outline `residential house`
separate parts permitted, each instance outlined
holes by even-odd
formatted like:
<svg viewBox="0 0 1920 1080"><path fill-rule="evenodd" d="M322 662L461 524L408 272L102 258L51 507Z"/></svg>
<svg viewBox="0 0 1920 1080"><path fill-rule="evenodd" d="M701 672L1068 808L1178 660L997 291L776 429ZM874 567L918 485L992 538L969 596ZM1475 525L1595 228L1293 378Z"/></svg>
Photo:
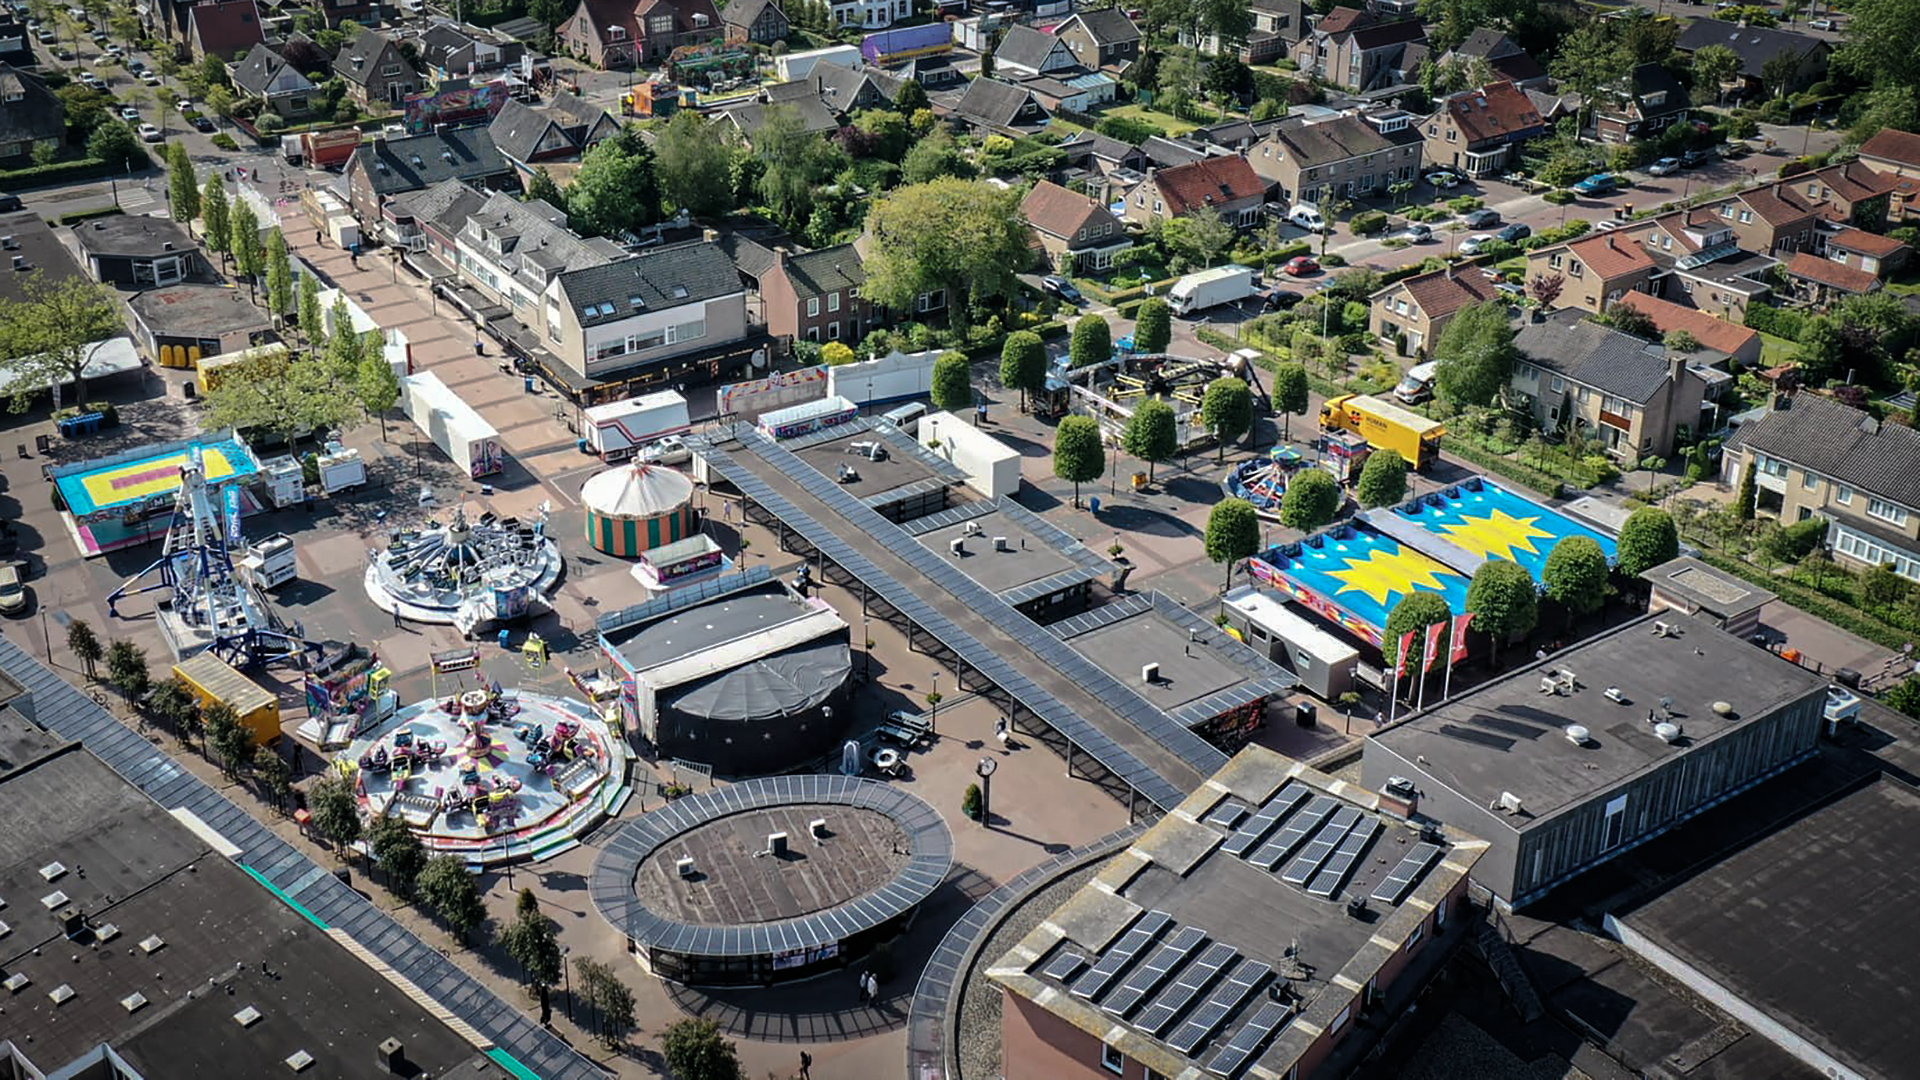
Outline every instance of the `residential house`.
<svg viewBox="0 0 1920 1080"><path fill-rule="evenodd" d="M829 16L833 26L859 28L870 30L884 30L911 16L913 8L911 0L829 0Z"/></svg>
<svg viewBox="0 0 1920 1080"><path fill-rule="evenodd" d="M1618 462L1630 463L1646 456L1668 457L1679 437L1697 430L1709 387L1719 380L1698 370L1688 355L1595 322L1570 309L1522 327L1513 341L1520 356L1510 380L1511 395L1531 410L1539 427L1550 432L1577 426Z"/></svg>
<svg viewBox="0 0 1920 1080"><path fill-rule="evenodd" d="M1424 144L1417 118L1398 110L1384 110L1360 114L1341 114L1327 119L1285 122L1245 153L1253 170L1277 190L1277 198L1282 204L1317 203L1384 193L1394 182L1415 180L1421 166Z"/></svg>
<svg viewBox="0 0 1920 1080"><path fill-rule="evenodd" d="M948 54L915 56L886 66L889 73L903 80L910 79L919 83L923 89L930 92L950 87L965 80L967 76L953 62L953 57Z"/></svg>
<svg viewBox="0 0 1920 1080"><path fill-rule="evenodd" d="M742 35L748 42L770 46L787 38L791 31L790 21L776 0L731 0L720 11L722 22Z"/></svg>
<svg viewBox="0 0 1920 1080"><path fill-rule="evenodd" d="M1885 283L1875 274L1804 250L1793 254L1784 265L1794 296L1818 308L1826 308L1848 297L1866 295L1880 290Z"/></svg>
<svg viewBox="0 0 1920 1080"><path fill-rule="evenodd" d="M1022 76L1017 79L1017 84L1029 90L1043 109L1051 115L1064 111L1083 115L1099 104L1111 101L1118 85L1107 75L1100 73L1084 73L1066 81L1047 76Z"/></svg>
<svg viewBox="0 0 1920 1080"><path fill-rule="evenodd" d="M1140 55L1143 37L1139 29L1119 6L1099 10L1077 12L1053 29L1053 34L1065 43L1074 60L1084 68L1124 76Z"/></svg>
<svg viewBox="0 0 1920 1080"><path fill-rule="evenodd" d="M1131 247L1132 241L1122 221L1102 202L1042 179L1031 189L1021 203L1022 216L1031 229L1051 268L1062 273L1103 271L1111 268L1115 256Z"/></svg>
<svg viewBox="0 0 1920 1080"><path fill-rule="evenodd" d="M954 115L983 134L1027 135L1042 129L1051 118L1029 88L987 76L980 76L971 80L952 109Z"/></svg>
<svg viewBox="0 0 1920 1080"><path fill-rule="evenodd" d="M1635 240L1656 264L1654 293L1670 301L1736 323L1743 323L1748 306L1771 295L1770 272L1779 260L1743 249L1733 225L1709 208L1675 211L1617 231Z"/></svg>
<svg viewBox="0 0 1920 1080"><path fill-rule="evenodd" d="M380 5L376 0L315 0L309 6L319 12L328 28L339 29L342 23L349 20L363 27L378 22ZM179 2L190 2L190 0L179 0Z"/></svg>
<svg viewBox="0 0 1920 1080"><path fill-rule="evenodd" d="M712 115L715 121L731 124L739 138L751 145L755 135L765 124L769 111L776 108L788 110L797 115L804 131L823 134L836 130L841 126L842 116L823 102L817 95L803 95L770 102L751 102L723 109Z"/></svg>
<svg viewBox="0 0 1920 1080"><path fill-rule="evenodd" d="M1491 176L1507 168L1521 142L1545 133L1546 125L1530 98L1512 82L1499 82L1443 98L1423 123L1426 162L1449 167L1473 177Z"/></svg>
<svg viewBox="0 0 1920 1080"><path fill-rule="evenodd" d="M682 44L708 41L720 36L721 19L711 0L581 0L576 10L556 29L557 41L569 52L604 69L629 68L638 63L659 63Z"/></svg>
<svg viewBox="0 0 1920 1080"><path fill-rule="evenodd" d="M394 196L432 186L446 179L458 179L478 187L499 190L514 190L519 187L515 166L500 153L486 127L466 127L401 138L379 136L358 146L344 168L350 206L363 225L370 228L383 219L383 207Z"/></svg>
<svg viewBox="0 0 1920 1080"><path fill-rule="evenodd" d="M426 80L402 51L394 39L376 30L364 28L343 46L333 65L336 75L343 79L350 97L363 107L376 102L388 105L399 105L408 95L425 89Z"/></svg>
<svg viewBox="0 0 1920 1080"><path fill-rule="evenodd" d="M1022 75L1033 76L1076 69L1082 66L1065 39L1028 25L1016 23L1008 28L993 55L993 71L1000 78L1012 78Z"/></svg>
<svg viewBox="0 0 1920 1080"><path fill-rule="evenodd" d="M1442 66L1455 62L1484 61L1495 80L1511 82L1522 90L1544 88L1549 81L1546 69L1517 43L1503 33L1478 27L1464 41L1437 59Z"/></svg>
<svg viewBox="0 0 1920 1080"><path fill-rule="evenodd" d="M116 215L83 222L74 227L72 238L82 262L94 280L128 289L148 289L195 281L211 282L216 279L187 227L168 219L141 215Z"/></svg>
<svg viewBox="0 0 1920 1080"><path fill-rule="evenodd" d="M1251 0L1249 7L1251 22L1245 41L1233 50L1238 59L1247 64L1270 64L1289 57L1302 38L1310 32L1315 18L1313 6L1301 0ZM1223 43L1218 35L1210 32L1196 35L1190 27L1182 27L1178 35L1180 44L1196 48L1202 55L1213 56L1222 52Z"/></svg>
<svg viewBox="0 0 1920 1080"><path fill-rule="evenodd" d="M1740 59L1739 79L1741 96L1760 97L1796 93L1825 78L1832 50L1828 41L1809 35L1781 29L1759 27L1707 18L1692 20L1681 33L1675 47L1689 56L1712 44L1729 47ZM1769 86L1765 77L1768 64L1776 64L1776 79L1784 72L1784 80Z"/></svg>
<svg viewBox="0 0 1920 1080"><path fill-rule="evenodd" d="M32 165L34 147L44 144L56 150L66 141L65 104L39 77L9 65L0 64L0 167L17 168Z"/></svg>
<svg viewBox="0 0 1920 1080"><path fill-rule="evenodd" d="M1687 119L1691 109L1691 100L1686 88L1660 63L1637 64L1619 83L1598 93L1595 111L1595 129L1600 142L1625 143L1660 135L1675 123Z"/></svg>
<svg viewBox="0 0 1920 1080"><path fill-rule="evenodd" d="M756 277L768 333L801 341L816 342L843 341L853 346L881 323L885 312L860 294L865 281L862 259L851 243L811 251L793 252L783 245L772 248L772 262Z"/></svg>
<svg viewBox="0 0 1920 1080"><path fill-rule="evenodd" d="M1815 242L1816 226L1823 217L1824 208L1817 199L1807 197L1808 186L1785 181L1751 189L1702 205L1699 209L1718 216L1723 224L1732 230L1739 247L1749 251L1785 258L1797 251L1810 249ZM1812 181L1814 191L1819 187L1817 181Z"/></svg>
<svg viewBox="0 0 1920 1080"><path fill-rule="evenodd" d="M254 0L202 0L188 9L190 17L188 44L195 57L217 56L223 61L231 62L236 54L249 51L262 45L264 37L259 11Z"/></svg>
<svg viewBox="0 0 1920 1080"><path fill-rule="evenodd" d="M1830 261L1883 278L1906 265L1912 253L1912 248L1899 240L1850 227L1843 227L1828 236L1823 229L1825 255Z"/></svg>
<svg viewBox="0 0 1920 1080"><path fill-rule="evenodd" d="M541 200L521 201L494 191L480 207L466 212L465 220L454 237L455 265L461 283L477 292L483 302L472 307L496 306L511 312L512 326L499 317L492 319L496 331L523 342L528 352L538 346L544 305L541 300L555 279L569 272L598 267L626 256L620 245L603 238L582 238L568 230L566 212Z"/></svg>
<svg viewBox="0 0 1920 1080"><path fill-rule="evenodd" d="M133 340L149 359L157 362L167 348L197 356L214 356L242 350L260 342L275 324L266 311L250 300L247 291L227 286L207 284L183 284L141 291L128 299Z"/></svg>
<svg viewBox="0 0 1920 1080"><path fill-rule="evenodd" d="M1302 71L1316 76L1332 85L1360 93L1380 89L1398 82L1408 45L1425 42L1425 31L1419 19L1384 19L1349 8L1336 8L1314 26L1312 33L1295 44L1292 56Z"/></svg>
<svg viewBox="0 0 1920 1080"><path fill-rule="evenodd" d="M886 72L866 67L851 67L836 63L824 61L816 64L805 80L815 89L817 97L831 110L846 116L864 110L890 108L897 97L904 80Z"/></svg>
<svg viewBox="0 0 1920 1080"><path fill-rule="evenodd" d="M1898 179L1880 173L1871 166L1856 159L1829 165L1808 173L1795 176L1786 182L1798 187L1804 198L1824 204L1822 216L1827 223L1841 223L1876 232L1886 227L1893 194L1898 187Z"/></svg>
<svg viewBox="0 0 1920 1080"><path fill-rule="evenodd" d="M243 61L232 68L230 76L235 88L245 96L263 100L266 109L288 120L304 120L325 105L325 95L273 47L263 44L249 50Z"/></svg>
<svg viewBox="0 0 1920 1080"><path fill-rule="evenodd" d="M1138 150L1150 167L1169 168L1192 163L1210 156L1206 146L1187 138L1172 138L1156 135L1143 140L1138 146Z"/></svg>
<svg viewBox="0 0 1920 1080"><path fill-rule="evenodd" d="M1761 360L1763 339L1758 332L1703 311L1639 292L1628 292L1617 303L1647 316L1657 331L1664 335L1680 332L1688 333L1702 346L1702 353L1716 365L1723 363L1732 368L1757 367Z"/></svg>
<svg viewBox="0 0 1920 1080"><path fill-rule="evenodd" d="M459 259L457 238L469 217L486 205L489 196L458 179L449 178L422 189L395 196L385 204L381 224L381 241L405 252L408 265L432 281L437 282L456 276Z"/></svg>
<svg viewBox="0 0 1920 1080"><path fill-rule="evenodd" d="M1150 168L1145 178L1125 195L1125 218L1142 228L1156 221L1163 221L1204 210L1214 211L1230 226L1244 229L1260 221L1267 185L1242 156L1216 156L1168 169Z"/></svg>
<svg viewBox="0 0 1920 1080"><path fill-rule="evenodd" d="M553 373L578 384L619 382L623 392L721 374L721 363L745 362L755 331L747 322L745 288L711 232L703 238L646 249L635 256L557 275L543 295L542 347L565 371Z"/></svg>
<svg viewBox="0 0 1920 1080"><path fill-rule="evenodd" d="M417 43L422 65L435 86L450 80L467 79L484 82L484 76L519 67L527 51L526 44L499 32L462 24L435 22L419 37Z"/></svg>
<svg viewBox="0 0 1920 1080"><path fill-rule="evenodd" d="M22 67L33 67L37 62L28 30L23 21L10 8L0 13L0 64Z"/></svg>
<svg viewBox="0 0 1920 1080"><path fill-rule="evenodd" d="M1893 421L1882 422L1868 413L1809 392L1782 394L1766 415L1742 425L1724 449L1721 481L1735 485L1750 462L1754 467L1759 510L1787 524L1819 517L1830 521L1824 542L1838 561L1856 570L1889 564L1901 577L1920 582L1920 431Z"/></svg>
<svg viewBox="0 0 1920 1080"><path fill-rule="evenodd" d="M1604 232L1528 251L1526 275L1529 293L1534 295L1538 279L1559 277L1561 290L1553 305L1557 309L1570 308L1598 314L1630 291L1655 292L1654 278L1659 266L1636 238Z"/></svg>
<svg viewBox="0 0 1920 1080"><path fill-rule="evenodd" d="M53 228L35 212L28 210L0 213L0 305L27 300L27 285L36 280L58 283L87 276Z"/></svg>
<svg viewBox="0 0 1920 1080"><path fill-rule="evenodd" d="M1920 216L1920 135L1885 127L1860 146L1858 160L1884 177L1893 185L1889 215L1891 220L1904 221Z"/></svg>
<svg viewBox="0 0 1920 1080"><path fill-rule="evenodd" d="M1150 163L1138 148L1090 130L1083 130L1056 145L1066 156L1066 165L1089 190L1106 199L1113 190L1137 183Z"/></svg>
<svg viewBox="0 0 1920 1080"><path fill-rule="evenodd" d="M1448 323L1462 309L1503 296L1485 272L1475 267L1449 268L1403 279L1374 292L1370 299L1372 331L1383 341L1397 347L1401 355L1429 356Z"/></svg>
<svg viewBox="0 0 1920 1080"><path fill-rule="evenodd" d="M1253 145L1287 122L1283 115L1262 120L1232 119L1194 129L1186 137L1187 142L1243 154Z"/></svg>
<svg viewBox="0 0 1920 1080"><path fill-rule="evenodd" d="M564 94L536 107L509 98L487 127L498 153L528 177L543 163L577 161L592 147L620 132L619 123L604 110L586 103L585 99Z"/></svg>

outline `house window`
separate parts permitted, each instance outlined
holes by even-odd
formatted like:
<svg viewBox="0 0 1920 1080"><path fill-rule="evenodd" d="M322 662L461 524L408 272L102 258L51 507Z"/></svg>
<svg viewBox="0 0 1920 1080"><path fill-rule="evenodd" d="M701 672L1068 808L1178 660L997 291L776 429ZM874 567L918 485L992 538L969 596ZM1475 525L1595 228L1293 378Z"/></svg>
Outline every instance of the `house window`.
<svg viewBox="0 0 1920 1080"><path fill-rule="evenodd" d="M850 300L855 300L859 299L861 294L858 286L849 287L848 294Z"/></svg>
<svg viewBox="0 0 1920 1080"><path fill-rule="evenodd" d="M1734 217L1734 207L1730 204L1721 207L1721 217L1729 219Z"/></svg>
<svg viewBox="0 0 1920 1080"><path fill-rule="evenodd" d="M828 324L828 336L830 340L838 340L841 335L841 324L836 321Z"/></svg>
<svg viewBox="0 0 1920 1080"><path fill-rule="evenodd" d="M612 26L608 28L607 35L610 41L624 41L626 37L626 29L621 26Z"/></svg>
<svg viewBox="0 0 1920 1080"><path fill-rule="evenodd" d="M1416 924L1412 931L1409 935L1405 947L1406 951L1411 952L1422 938L1425 927L1425 923L1423 919L1420 923Z"/></svg>
<svg viewBox="0 0 1920 1080"><path fill-rule="evenodd" d="M1853 498L1853 489L1845 486L1838 486L1835 493L1835 500L1843 505L1850 505Z"/></svg>
<svg viewBox="0 0 1920 1080"><path fill-rule="evenodd" d="M1575 259L1568 262L1568 271L1571 276L1578 277L1583 276L1583 268L1582 264L1579 260Z"/></svg>
<svg viewBox="0 0 1920 1080"><path fill-rule="evenodd" d="M1620 845L1624 840L1625 818L1624 813L1628 801L1626 795L1621 795L1606 804L1604 813L1603 850L1609 850Z"/></svg>
<svg viewBox="0 0 1920 1080"><path fill-rule="evenodd" d="M1867 510L1868 515L1899 526L1904 526L1908 520L1909 514L1905 508L1878 498L1870 498Z"/></svg>
<svg viewBox="0 0 1920 1080"><path fill-rule="evenodd" d="M820 315L820 301L818 297L814 297L809 299L807 303L807 313L809 317L814 317Z"/></svg>
<svg viewBox="0 0 1920 1080"><path fill-rule="evenodd" d="M815 326L807 328L805 332L806 341L815 342L819 341L819 328Z"/></svg>
<svg viewBox="0 0 1920 1080"><path fill-rule="evenodd" d="M400 75L403 69L401 64L390 64L383 67L381 73L382 77L392 77Z"/></svg>
<svg viewBox="0 0 1920 1080"><path fill-rule="evenodd" d="M917 311L924 312L943 309L946 304L944 288L921 294L917 300Z"/></svg>
<svg viewBox="0 0 1920 1080"><path fill-rule="evenodd" d="M1751 211L1741 210L1738 216L1738 220L1742 223L1750 223L1752 219Z"/></svg>
<svg viewBox="0 0 1920 1080"><path fill-rule="evenodd" d="M1557 394L1563 393L1565 389L1565 381L1563 377L1557 375L1552 379L1551 392Z"/></svg>
<svg viewBox="0 0 1920 1080"><path fill-rule="evenodd" d="M1563 257L1557 253L1549 256L1548 262L1550 269L1561 269L1563 262Z"/></svg>
<svg viewBox="0 0 1920 1080"><path fill-rule="evenodd" d="M1818 475L1811 472L1803 472L1803 487L1807 490L1815 490L1818 486Z"/></svg>
<svg viewBox="0 0 1920 1080"><path fill-rule="evenodd" d="M1329 1030L1337 1032L1342 1029L1351 1017L1353 1005L1349 1004L1338 1013L1331 1024Z"/></svg>
<svg viewBox="0 0 1920 1080"><path fill-rule="evenodd" d="M1101 1062L1104 1068L1118 1075L1124 1075L1126 1058L1123 1053L1111 1045L1103 1044L1102 1049Z"/></svg>
<svg viewBox="0 0 1920 1080"><path fill-rule="evenodd" d="M828 296L828 310L832 312L836 312L840 310L841 304L841 294L837 291Z"/></svg>
<svg viewBox="0 0 1920 1080"><path fill-rule="evenodd" d="M648 21L648 29L650 34L657 35L664 35L672 32L673 24L672 15L654 17Z"/></svg>

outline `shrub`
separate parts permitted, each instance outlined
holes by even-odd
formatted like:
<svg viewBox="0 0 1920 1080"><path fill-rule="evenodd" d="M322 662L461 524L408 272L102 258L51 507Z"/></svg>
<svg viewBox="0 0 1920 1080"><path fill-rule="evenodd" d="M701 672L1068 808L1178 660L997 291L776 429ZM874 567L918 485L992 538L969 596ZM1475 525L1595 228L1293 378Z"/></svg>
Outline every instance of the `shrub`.
<svg viewBox="0 0 1920 1080"><path fill-rule="evenodd" d="M238 151L238 144L227 132L220 132L211 137L210 142L219 149L230 151Z"/></svg>
<svg viewBox="0 0 1920 1080"><path fill-rule="evenodd" d="M1351 219L1349 227L1354 234L1363 236L1377 234L1386 230L1388 223L1388 216L1382 211L1368 211L1356 215Z"/></svg>
<svg viewBox="0 0 1920 1080"><path fill-rule="evenodd" d="M1569 190L1559 189L1547 193L1542 197L1548 204L1563 206L1573 203L1576 199L1575 194Z"/></svg>
<svg viewBox="0 0 1920 1080"><path fill-rule="evenodd" d="M983 799L982 791L978 784L969 784L963 795L962 807L963 815L972 820L977 820L981 814Z"/></svg>
<svg viewBox="0 0 1920 1080"><path fill-rule="evenodd" d="M259 117L256 123L257 130L264 135L272 135L284 131L287 126L286 120L277 113L265 113Z"/></svg>

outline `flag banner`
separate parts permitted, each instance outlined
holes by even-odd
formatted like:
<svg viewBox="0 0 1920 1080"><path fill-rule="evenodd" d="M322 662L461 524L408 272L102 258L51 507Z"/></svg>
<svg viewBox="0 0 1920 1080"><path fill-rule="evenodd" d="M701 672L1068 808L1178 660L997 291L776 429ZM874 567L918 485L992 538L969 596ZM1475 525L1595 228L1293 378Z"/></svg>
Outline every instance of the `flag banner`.
<svg viewBox="0 0 1920 1080"><path fill-rule="evenodd" d="M1456 617L1453 621L1451 656L1451 661L1456 662L1465 659L1467 654L1466 635L1473 617L1473 613L1469 612Z"/></svg>
<svg viewBox="0 0 1920 1080"><path fill-rule="evenodd" d="M1434 666L1439 653L1440 645L1448 625L1444 622L1433 624L1426 628L1426 633L1423 666L1423 671L1430 670Z"/></svg>
<svg viewBox="0 0 1920 1080"><path fill-rule="evenodd" d="M1408 669L1408 658L1412 650L1417 631L1409 630L1400 638L1396 673L1396 677L1405 677Z"/></svg>

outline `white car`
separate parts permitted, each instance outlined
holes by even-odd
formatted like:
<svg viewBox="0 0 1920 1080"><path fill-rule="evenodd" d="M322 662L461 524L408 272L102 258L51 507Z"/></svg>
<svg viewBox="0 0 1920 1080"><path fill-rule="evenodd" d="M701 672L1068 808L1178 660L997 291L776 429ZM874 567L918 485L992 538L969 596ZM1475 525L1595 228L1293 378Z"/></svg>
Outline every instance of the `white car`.
<svg viewBox="0 0 1920 1080"><path fill-rule="evenodd" d="M1495 237L1489 234L1476 234L1461 242L1458 249L1460 253L1468 255L1477 254L1495 242Z"/></svg>
<svg viewBox="0 0 1920 1080"><path fill-rule="evenodd" d="M1398 234L1399 238L1412 243L1424 243L1430 241L1433 237L1432 229L1427 225L1422 223L1410 223Z"/></svg>
<svg viewBox="0 0 1920 1080"><path fill-rule="evenodd" d="M1674 174L1679 171L1682 166L1680 159L1676 157L1664 157L1647 166L1646 171L1651 176L1662 177Z"/></svg>
<svg viewBox="0 0 1920 1080"><path fill-rule="evenodd" d="M679 436L668 436L640 449L636 456L637 461L648 464L679 465L691 461L692 455L690 450Z"/></svg>
<svg viewBox="0 0 1920 1080"><path fill-rule="evenodd" d="M148 143L157 143L162 141L163 136L160 130L153 125L144 123L139 126L138 133L142 141Z"/></svg>
<svg viewBox="0 0 1920 1080"><path fill-rule="evenodd" d="M1621 222L1613 219L1604 219L1594 223L1593 230L1597 232L1611 231L1621 227Z"/></svg>
<svg viewBox="0 0 1920 1080"><path fill-rule="evenodd" d="M1425 179L1430 185L1436 188L1447 189L1455 187L1461 183L1461 177L1453 172L1445 170L1439 170L1426 174Z"/></svg>
<svg viewBox="0 0 1920 1080"><path fill-rule="evenodd" d="M141 120L141 115L136 107L129 105L123 105L119 110L119 117L127 122L137 123Z"/></svg>
<svg viewBox="0 0 1920 1080"><path fill-rule="evenodd" d="M161 85L162 81L161 77L151 71L146 71L140 74L141 82L150 87L156 87Z"/></svg>
<svg viewBox="0 0 1920 1080"><path fill-rule="evenodd" d="M190 99L182 98L176 101L175 106L178 111L183 114L194 110L194 105Z"/></svg>
<svg viewBox="0 0 1920 1080"><path fill-rule="evenodd" d="M85 85L91 89L99 90L103 88L105 84L93 72L82 72L80 76L80 81Z"/></svg>

